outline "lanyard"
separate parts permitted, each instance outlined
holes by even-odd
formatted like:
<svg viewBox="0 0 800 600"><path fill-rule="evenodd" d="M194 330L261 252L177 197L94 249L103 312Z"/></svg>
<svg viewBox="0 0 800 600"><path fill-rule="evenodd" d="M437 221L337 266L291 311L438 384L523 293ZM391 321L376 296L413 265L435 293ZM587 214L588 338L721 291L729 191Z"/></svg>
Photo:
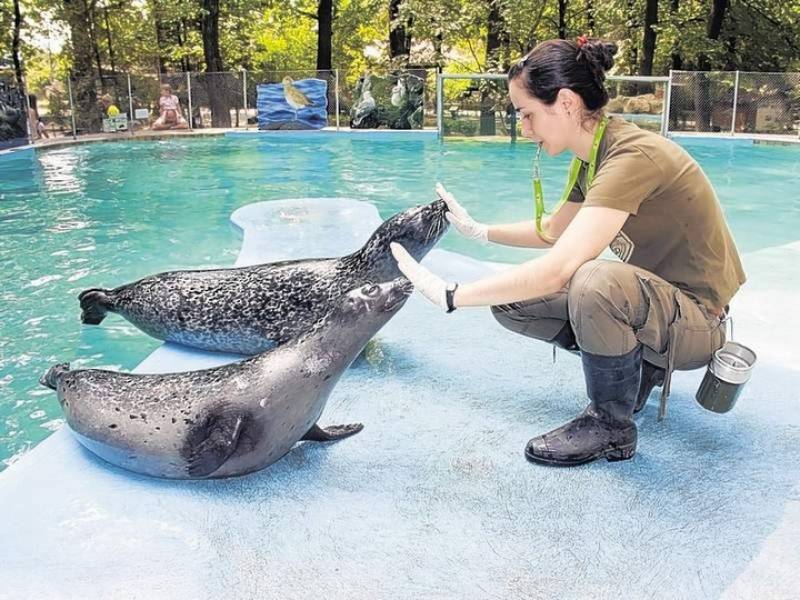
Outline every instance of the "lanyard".
<svg viewBox="0 0 800 600"><path fill-rule="evenodd" d="M541 221L544 214L552 214L545 211L540 170L541 143L539 144L533 165L533 185L535 212L535 224L538 235L548 243L553 243L557 240L545 234L541 225ZM595 132L590 153L586 178L586 184L587 188L591 185L596 169L597 156L600 143L608 122L608 117L604 115L599 122ZM570 165L567 183L561 198L552 212L556 214L567 200L577 181L582 163L578 157L574 157Z"/></svg>

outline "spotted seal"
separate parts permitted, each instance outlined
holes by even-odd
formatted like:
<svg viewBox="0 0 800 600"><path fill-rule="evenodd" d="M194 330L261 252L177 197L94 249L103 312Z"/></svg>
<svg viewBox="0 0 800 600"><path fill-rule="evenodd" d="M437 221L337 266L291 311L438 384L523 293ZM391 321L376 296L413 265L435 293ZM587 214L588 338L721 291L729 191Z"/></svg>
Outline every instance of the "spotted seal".
<svg viewBox="0 0 800 600"><path fill-rule="evenodd" d="M403 306L413 287L404 277L389 282L362 286L341 297L332 311L297 339L244 361L210 369L170 374L134 374L92 369L70 370L68 362L52 366L42 378L41 384L56 390L68 424L83 445L106 461L132 471L163 478L218 478L245 474L264 468L282 457L299 440L330 441L353 435L362 429L361 423L322 428L316 424L337 381L372 336Z"/></svg>
<svg viewBox="0 0 800 600"><path fill-rule="evenodd" d="M290 340L305 331L328 311L344 293L367 282L386 282L402 275L389 249L390 242L399 242L419 261L438 241L447 229L445 202L438 200L394 215L377 228L363 247L354 253L338 258L306 259L276 262L240 268L174 271L155 275L112 289L88 289L79 294L83 323L99 324L109 311L119 314L146 333L156 338L205 350L253 355Z"/></svg>

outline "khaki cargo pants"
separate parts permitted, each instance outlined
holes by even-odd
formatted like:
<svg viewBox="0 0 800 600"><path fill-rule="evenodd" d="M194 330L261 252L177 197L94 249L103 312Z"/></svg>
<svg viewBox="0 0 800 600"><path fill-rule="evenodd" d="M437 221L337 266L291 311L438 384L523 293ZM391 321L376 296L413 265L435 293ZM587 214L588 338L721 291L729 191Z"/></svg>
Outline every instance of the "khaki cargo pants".
<svg viewBox="0 0 800 600"><path fill-rule="evenodd" d="M722 320L671 284L650 272L622 262L598 259L586 263L577 270L567 287L557 293L532 300L491 307L493 315L505 327L517 333L551 342L568 320L572 325L577 343L582 350L596 355L617 356L628 353L639 343L643 344L644 360L668 370L690 370L706 365L714 352L724 344L725 332ZM667 380L664 392L669 393Z"/></svg>

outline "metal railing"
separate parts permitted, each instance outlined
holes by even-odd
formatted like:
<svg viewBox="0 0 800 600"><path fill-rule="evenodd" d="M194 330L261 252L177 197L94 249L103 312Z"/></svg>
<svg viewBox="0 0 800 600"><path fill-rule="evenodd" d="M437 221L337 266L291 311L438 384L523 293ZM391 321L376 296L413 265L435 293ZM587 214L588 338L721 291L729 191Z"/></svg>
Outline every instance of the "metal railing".
<svg viewBox="0 0 800 600"><path fill-rule="evenodd" d="M471 136L486 137L501 136L516 139L521 133L515 112L508 96L507 75L498 73L461 74L443 73L438 75L437 92L437 127L441 136ZM666 104L665 99L669 85L669 77L637 77L611 76L606 83L610 98L606 109L609 113L635 122L643 127L664 133L666 132Z"/></svg>
<svg viewBox="0 0 800 600"><path fill-rule="evenodd" d="M213 73L197 72L159 74L111 74L98 78L74 77L37 86L32 92L45 134L77 137L89 134L135 135L143 131L162 128L158 122L160 86L168 83L179 102L186 129L214 128L291 128L292 124L276 125L259 121L259 86L272 86L273 93L279 94L285 78L296 81L313 80L323 87L327 127L407 129L425 127L436 128L441 136L486 136L515 139L521 132L509 99L506 76L499 73L441 73L433 69L358 72L341 70L321 71L310 69L301 71L244 71ZM610 98L606 111L666 135L690 132L723 135L760 134L797 135L800 122L800 73L706 72L671 71L669 77L609 76L606 83ZM40 125L29 133L36 140ZM0 79L0 86L10 89L6 79ZM26 118L30 112L26 105L21 115Z"/></svg>
<svg viewBox="0 0 800 600"><path fill-rule="evenodd" d="M299 71L246 71L211 73L189 72L163 74L112 74L101 77L70 77L63 81L52 81L30 90L38 100L40 116L50 135L77 137L92 134L134 135L147 130L173 128L197 130L208 128L302 128L303 124L260 121L259 93L271 87L272 99L282 98L285 91L284 80L288 77L291 83L316 81L316 89L325 89L316 105L324 104L322 123L330 127L409 129L431 126L435 113L435 69L413 69L359 73L341 70L319 71L311 69ZM160 87L168 84L179 103L179 127L173 122L167 128L159 119Z"/></svg>

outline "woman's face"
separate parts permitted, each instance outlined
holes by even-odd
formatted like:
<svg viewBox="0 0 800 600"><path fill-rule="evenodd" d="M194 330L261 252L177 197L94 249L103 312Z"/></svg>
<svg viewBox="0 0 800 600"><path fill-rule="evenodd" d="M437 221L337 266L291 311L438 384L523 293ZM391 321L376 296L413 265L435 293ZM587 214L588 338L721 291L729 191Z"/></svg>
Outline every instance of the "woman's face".
<svg viewBox="0 0 800 600"><path fill-rule="evenodd" d="M171 95L171 89L166 88L162 88L161 91L161 95L167 97Z"/></svg>
<svg viewBox="0 0 800 600"><path fill-rule="evenodd" d="M552 105L547 105L529 94L519 79L515 79L509 82L509 93L511 102L518 112L522 128L522 135L526 138L541 144L543 149L551 156L557 155L567 149L566 138L570 123L565 112L560 108L558 100Z"/></svg>

